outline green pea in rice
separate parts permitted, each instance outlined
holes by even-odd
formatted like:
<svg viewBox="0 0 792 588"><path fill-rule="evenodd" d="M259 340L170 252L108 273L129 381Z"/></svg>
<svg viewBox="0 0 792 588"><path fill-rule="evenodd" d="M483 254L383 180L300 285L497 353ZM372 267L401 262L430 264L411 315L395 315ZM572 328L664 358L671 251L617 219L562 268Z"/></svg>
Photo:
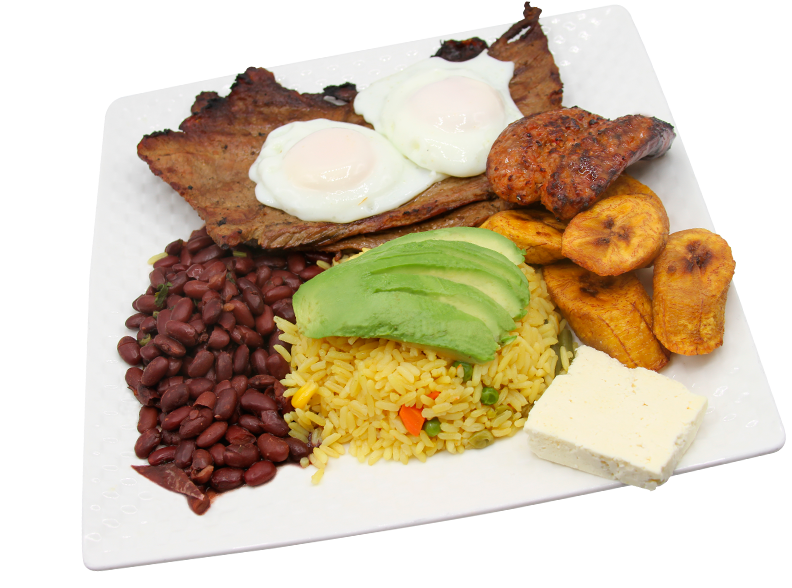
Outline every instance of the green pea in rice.
<svg viewBox="0 0 792 588"><path fill-rule="evenodd" d="M282 382L296 409L285 416L291 435L315 446L307 462L319 469L311 479L318 484L331 457L336 458L348 451L360 461L372 465L381 459L400 461L405 464L414 458L423 461L438 452L463 453L467 448L481 446L481 431L488 431L495 439L512 436L522 428L530 408L552 382L558 357L552 347L565 323L551 302L540 271L521 263L521 269L529 281L531 300L526 314L512 333L516 339L499 349L491 363L473 365L471 381L463 382L463 366L412 345L383 339L330 337L322 339L312 339L301 335L294 324L276 317L282 340L292 344L290 362L292 371ZM397 412L404 405L418 407L427 420L438 417L442 431L431 439L423 430L419 436L409 434ZM493 387L500 393L497 402L491 406L480 404L483 387ZM565 353L561 360L565 372L569 360ZM433 399L429 394L440 393Z"/></svg>

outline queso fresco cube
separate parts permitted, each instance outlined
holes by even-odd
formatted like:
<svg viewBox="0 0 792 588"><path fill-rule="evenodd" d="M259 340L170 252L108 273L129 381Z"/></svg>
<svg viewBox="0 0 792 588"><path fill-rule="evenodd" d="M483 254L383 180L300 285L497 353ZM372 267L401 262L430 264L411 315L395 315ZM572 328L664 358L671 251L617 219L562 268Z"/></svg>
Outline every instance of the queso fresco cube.
<svg viewBox="0 0 792 588"><path fill-rule="evenodd" d="M538 457L596 475L652 490L667 481L679 461L695 438L707 407L707 398L689 392L682 384L655 372L641 368L629 369L604 353L583 345L578 349L568 374L557 377L532 408L525 426L531 449Z"/></svg>

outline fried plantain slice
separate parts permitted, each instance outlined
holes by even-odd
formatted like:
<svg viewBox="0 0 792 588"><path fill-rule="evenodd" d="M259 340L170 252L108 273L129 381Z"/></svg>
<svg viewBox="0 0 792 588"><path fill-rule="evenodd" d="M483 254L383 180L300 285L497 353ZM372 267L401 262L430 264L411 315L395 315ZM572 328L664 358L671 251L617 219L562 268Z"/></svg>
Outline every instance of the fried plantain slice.
<svg viewBox="0 0 792 588"><path fill-rule="evenodd" d="M549 211L529 209L516 209L502 211L494 214L480 226L496 232L508 238L521 248L526 250L525 263L544 265L563 259L561 250L562 242L562 237L566 224L558 220Z"/></svg>
<svg viewBox="0 0 792 588"><path fill-rule="evenodd" d="M550 295L564 317L582 342L608 354L629 368L640 367L657 371L667 364L670 355L652 332L652 301L643 286L634 273L628 273L613 277L602 277L576 265L569 260L543 267L543 275Z"/></svg>
<svg viewBox="0 0 792 588"><path fill-rule="evenodd" d="M588 210L577 214L570 222L563 235L562 246L563 255L583 267L601 276L615 276L650 265L664 247L669 233L669 221L665 208L657 195L647 187L629 176L620 176L606 191L602 200L597 202Z"/></svg>
<svg viewBox="0 0 792 588"><path fill-rule="evenodd" d="M664 250L655 261L653 277L654 299L653 303L654 333L669 350L684 355L696 355L709 353L722 345L723 339L727 293L736 267L729 245L722 237L705 229L688 229L671 234Z"/></svg>

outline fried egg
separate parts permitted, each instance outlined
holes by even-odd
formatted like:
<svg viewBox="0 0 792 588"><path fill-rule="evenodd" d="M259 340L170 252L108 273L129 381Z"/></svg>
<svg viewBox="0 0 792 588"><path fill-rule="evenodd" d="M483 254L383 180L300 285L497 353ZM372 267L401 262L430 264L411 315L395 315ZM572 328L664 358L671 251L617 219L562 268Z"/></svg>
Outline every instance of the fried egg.
<svg viewBox="0 0 792 588"><path fill-rule="evenodd" d="M354 109L394 144L399 151L419 166L452 176L467 177L485 172L487 155L493 143L503 129L523 116L512 99L508 87L513 74L514 63L497 60L484 53L466 62L451 62L439 57L433 57L415 64L393 75L374 82L355 97Z"/></svg>
<svg viewBox="0 0 792 588"><path fill-rule="evenodd" d="M273 131L268 135L257 159L250 169L248 177L256 183L255 196L262 204L282 210L302 220L347 223L384 212L398 207L446 176L440 173L419 167L405 157L385 138L377 132L363 126L323 119L289 123Z"/></svg>

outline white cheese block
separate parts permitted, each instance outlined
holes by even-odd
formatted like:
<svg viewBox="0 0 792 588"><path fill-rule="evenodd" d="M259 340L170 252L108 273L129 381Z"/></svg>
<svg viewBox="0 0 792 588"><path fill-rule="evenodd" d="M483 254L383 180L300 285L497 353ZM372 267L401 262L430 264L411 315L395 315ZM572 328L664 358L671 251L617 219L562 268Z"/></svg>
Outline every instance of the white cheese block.
<svg viewBox="0 0 792 588"><path fill-rule="evenodd" d="M707 407L707 398L688 391L684 385L660 374L642 368L630 369L606 354L583 345L577 351L568 373L557 377L532 408L525 426L531 449L538 457L596 475L652 490L666 482L695 437Z"/></svg>

